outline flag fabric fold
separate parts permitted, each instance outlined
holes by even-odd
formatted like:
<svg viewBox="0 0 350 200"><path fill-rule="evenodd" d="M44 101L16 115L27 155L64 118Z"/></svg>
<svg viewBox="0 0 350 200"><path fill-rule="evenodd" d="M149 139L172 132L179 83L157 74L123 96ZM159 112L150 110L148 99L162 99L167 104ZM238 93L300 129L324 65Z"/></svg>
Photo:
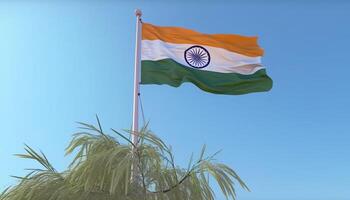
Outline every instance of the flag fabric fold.
<svg viewBox="0 0 350 200"><path fill-rule="evenodd" d="M261 61L264 51L257 45L257 37L251 37L229 34L205 34L187 29L176 27L161 27L143 23L142 28L141 57L141 84L165 84L176 87L180 86L183 82L190 82L205 91L218 94L229 94L236 95L257 92L269 91L272 87L272 80L266 73L266 69L262 66Z"/></svg>

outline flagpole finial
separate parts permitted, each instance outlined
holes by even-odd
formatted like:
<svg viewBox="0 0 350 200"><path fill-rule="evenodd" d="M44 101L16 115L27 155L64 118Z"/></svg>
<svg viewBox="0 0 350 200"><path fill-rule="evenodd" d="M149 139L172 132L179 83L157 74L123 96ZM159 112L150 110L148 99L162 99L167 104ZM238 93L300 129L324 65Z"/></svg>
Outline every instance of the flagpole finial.
<svg viewBox="0 0 350 200"><path fill-rule="evenodd" d="M140 9L136 9L135 11L135 15L141 17L142 15L142 11Z"/></svg>

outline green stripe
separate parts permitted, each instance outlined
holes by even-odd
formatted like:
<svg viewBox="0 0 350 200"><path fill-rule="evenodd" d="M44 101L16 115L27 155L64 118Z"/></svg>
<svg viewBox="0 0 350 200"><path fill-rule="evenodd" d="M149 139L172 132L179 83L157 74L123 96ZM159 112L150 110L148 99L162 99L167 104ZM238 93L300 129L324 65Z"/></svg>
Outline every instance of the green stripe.
<svg viewBox="0 0 350 200"><path fill-rule="evenodd" d="M255 92L261 92L270 90L272 87L272 79L266 75L265 69L262 69L251 75L245 75L234 73L221 73L209 71L194 69L184 66L171 59L162 59L164 60L155 61L143 60L141 63L141 84L167 84L171 86L178 87L185 82L191 82L201 89L210 93L223 94L230 94L237 95Z"/></svg>

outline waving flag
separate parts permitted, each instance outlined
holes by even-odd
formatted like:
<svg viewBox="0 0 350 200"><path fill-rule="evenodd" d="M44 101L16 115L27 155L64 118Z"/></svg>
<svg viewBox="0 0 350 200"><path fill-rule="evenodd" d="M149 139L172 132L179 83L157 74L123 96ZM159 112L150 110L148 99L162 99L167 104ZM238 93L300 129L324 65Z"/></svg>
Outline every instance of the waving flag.
<svg viewBox="0 0 350 200"><path fill-rule="evenodd" d="M266 75L266 70L261 64L261 58L264 52L257 44L257 37L251 37L229 34L204 34L192 30L176 27L161 27L143 23L142 28L141 57L141 84L167 84L171 86L177 87L186 82L191 82L201 89L208 92L220 94L231 94L236 95L257 92L269 91L272 87L272 79Z"/></svg>

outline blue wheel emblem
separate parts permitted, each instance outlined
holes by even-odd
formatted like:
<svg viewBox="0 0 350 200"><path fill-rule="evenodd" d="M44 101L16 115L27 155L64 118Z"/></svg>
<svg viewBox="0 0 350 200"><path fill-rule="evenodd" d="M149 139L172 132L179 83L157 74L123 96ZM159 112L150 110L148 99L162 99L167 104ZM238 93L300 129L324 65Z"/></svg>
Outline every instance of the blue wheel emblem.
<svg viewBox="0 0 350 200"><path fill-rule="evenodd" d="M194 46L192 46L186 50L185 49L184 56L184 57L186 61L191 67L196 68L203 68L209 65L210 61L210 55L208 51L203 47L196 45Z"/></svg>

